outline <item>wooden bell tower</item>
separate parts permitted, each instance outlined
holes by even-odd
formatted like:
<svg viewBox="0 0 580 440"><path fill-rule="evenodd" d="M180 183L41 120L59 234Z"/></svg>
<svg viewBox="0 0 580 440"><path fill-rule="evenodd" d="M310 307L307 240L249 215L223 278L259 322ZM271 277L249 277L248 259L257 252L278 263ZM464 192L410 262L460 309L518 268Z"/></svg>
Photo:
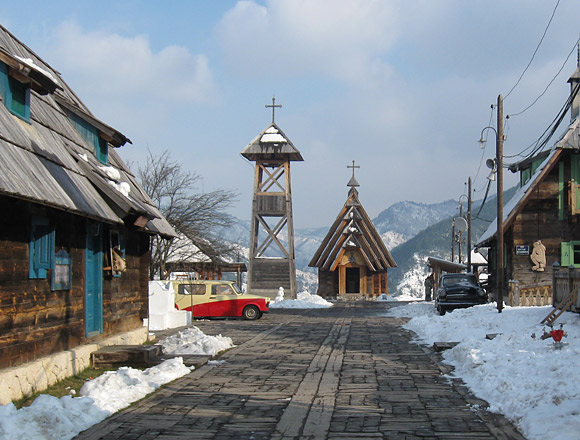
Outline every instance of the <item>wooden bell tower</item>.
<svg viewBox="0 0 580 440"><path fill-rule="evenodd" d="M255 162L254 189L253 193L248 276L248 292L274 298L280 286L284 288L286 298L296 298L296 276L290 166L290 161L303 161L301 154L274 121L274 110L282 105L275 105L275 98L272 98L272 105L265 106L272 109L272 123L253 140L247 146L240 154L248 160Z"/></svg>

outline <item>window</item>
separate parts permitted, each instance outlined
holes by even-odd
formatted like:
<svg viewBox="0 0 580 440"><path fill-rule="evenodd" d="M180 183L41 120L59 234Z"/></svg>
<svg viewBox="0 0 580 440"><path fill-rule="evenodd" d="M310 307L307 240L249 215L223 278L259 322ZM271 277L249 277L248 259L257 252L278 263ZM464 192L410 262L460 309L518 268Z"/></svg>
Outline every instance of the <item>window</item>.
<svg viewBox="0 0 580 440"><path fill-rule="evenodd" d="M178 293L182 295L205 295L206 291L206 286L203 284L180 284L178 287Z"/></svg>
<svg viewBox="0 0 580 440"><path fill-rule="evenodd" d="M7 65L3 63L0 63L0 89L6 108L13 114L28 122L30 121L30 85L26 83L23 83L11 76Z"/></svg>
<svg viewBox="0 0 580 440"><path fill-rule="evenodd" d="M529 180L531 176L531 170L532 169L529 168L521 170L520 177L520 186L522 186L523 187Z"/></svg>
<svg viewBox="0 0 580 440"><path fill-rule="evenodd" d="M576 267L580 267L580 241L573 241L569 242L561 242L561 267L569 267L571 266Z"/></svg>
<svg viewBox="0 0 580 440"><path fill-rule="evenodd" d="M112 263L111 268L113 277L121 277L121 274L126 270L125 239L125 235L117 230L110 230L110 259Z"/></svg>
<svg viewBox="0 0 580 440"><path fill-rule="evenodd" d="M54 230L50 225L48 219L43 217L32 217L31 224L31 230L29 246L29 278L34 279L43 279L47 278L47 270L51 268L54 256L55 240L55 234Z"/></svg>
<svg viewBox="0 0 580 440"><path fill-rule="evenodd" d="M212 285L211 294L214 295L234 295L237 293L228 285Z"/></svg>
<svg viewBox="0 0 580 440"><path fill-rule="evenodd" d="M532 162L530 167L521 170L520 175L520 186L524 186L530 179L534 175L536 171L545 160L547 156L543 156L536 159Z"/></svg>
<svg viewBox="0 0 580 440"><path fill-rule="evenodd" d="M97 128L75 114L69 113L69 117L74 127L85 140L92 147L96 157L100 162L105 164L108 163L108 145L106 141L100 137Z"/></svg>

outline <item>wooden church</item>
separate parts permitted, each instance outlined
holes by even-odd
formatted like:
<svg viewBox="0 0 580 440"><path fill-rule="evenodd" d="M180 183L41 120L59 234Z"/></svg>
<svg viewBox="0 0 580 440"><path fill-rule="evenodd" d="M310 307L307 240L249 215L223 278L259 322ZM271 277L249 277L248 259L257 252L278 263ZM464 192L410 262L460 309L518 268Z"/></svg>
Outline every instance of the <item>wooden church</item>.
<svg viewBox="0 0 580 440"><path fill-rule="evenodd" d="M349 188L347 200L308 266L318 268L318 294L323 297L337 297L341 299L357 299L363 297L374 297L384 293L388 293L388 269L396 267L396 263L360 202L357 189L359 185L354 175L355 165L353 160L352 166L347 166L353 169L353 174L347 185Z"/></svg>

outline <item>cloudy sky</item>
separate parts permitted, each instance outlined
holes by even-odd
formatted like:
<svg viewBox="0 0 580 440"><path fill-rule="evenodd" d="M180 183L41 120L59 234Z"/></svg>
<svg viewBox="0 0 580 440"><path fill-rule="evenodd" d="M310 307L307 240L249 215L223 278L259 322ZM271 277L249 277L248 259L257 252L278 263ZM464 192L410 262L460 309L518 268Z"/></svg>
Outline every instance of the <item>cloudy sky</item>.
<svg viewBox="0 0 580 440"><path fill-rule="evenodd" d="M395 202L406 200L427 203L460 198L469 175L474 178L475 198L482 198L489 170L479 163L495 154L495 141L490 141L483 152L477 144L482 128L490 124L491 107L499 94L507 95L529 63L555 9L553 19L543 41L521 81L505 100L504 114L517 114L535 100L556 77L541 99L522 115L512 116L506 124L505 155L517 154L537 139L559 111L570 90L566 82L576 65L575 43L579 36L580 1L574 0L261 0L245 1L223 0L155 1L140 0L60 1L32 0L25 2L4 2L0 8L0 22L59 72L95 115L134 140L120 151L124 160L143 163L150 149L155 155L169 149L172 158L203 177L201 191L223 188L239 192L239 200L230 212L241 219L250 219L253 166L239 155L242 149L271 122L271 111L265 108L274 94L283 108L276 112L276 121L301 152L305 161L291 164L295 228L329 226L346 199L351 160L362 166L357 172L361 199L371 218ZM508 171L507 184L516 183Z"/></svg>

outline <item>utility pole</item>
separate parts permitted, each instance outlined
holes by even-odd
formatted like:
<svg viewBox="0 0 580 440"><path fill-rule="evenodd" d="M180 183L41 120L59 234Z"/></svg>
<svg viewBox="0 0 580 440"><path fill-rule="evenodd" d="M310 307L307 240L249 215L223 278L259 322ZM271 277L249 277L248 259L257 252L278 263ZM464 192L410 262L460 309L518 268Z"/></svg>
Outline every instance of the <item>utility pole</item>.
<svg viewBox="0 0 580 440"><path fill-rule="evenodd" d="M467 263L467 269L468 273L472 273L471 260L472 238L472 181L470 176L468 182L468 227L467 250L468 254Z"/></svg>
<svg viewBox="0 0 580 440"><path fill-rule="evenodd" d="M458 241L458 263L462 265L462 254L461 250L462 246L462 229L460 229L458 233L458 238L457 243ZM460 200L459 209L459 217L463 219L463 214L462 203Z"/></svg>
<svg viewBox="0 0 580 440"><path fill-rule="evenodd" d="M497 279L497 305L498 313L502 313L503 305L504 277L504 242L503 219L503 144L504 140L503 131L503 99L501 94L498 95L497 104L496 158L497 176L497 253L496 267Z"/></svg>
<svg viewBox="0 0 580 440"><path fill-rule="evenodd" d="M452 244L451 255L451 262L454 262L455 241L455 218L453 218L452 223L451 246Z"/></svg>

